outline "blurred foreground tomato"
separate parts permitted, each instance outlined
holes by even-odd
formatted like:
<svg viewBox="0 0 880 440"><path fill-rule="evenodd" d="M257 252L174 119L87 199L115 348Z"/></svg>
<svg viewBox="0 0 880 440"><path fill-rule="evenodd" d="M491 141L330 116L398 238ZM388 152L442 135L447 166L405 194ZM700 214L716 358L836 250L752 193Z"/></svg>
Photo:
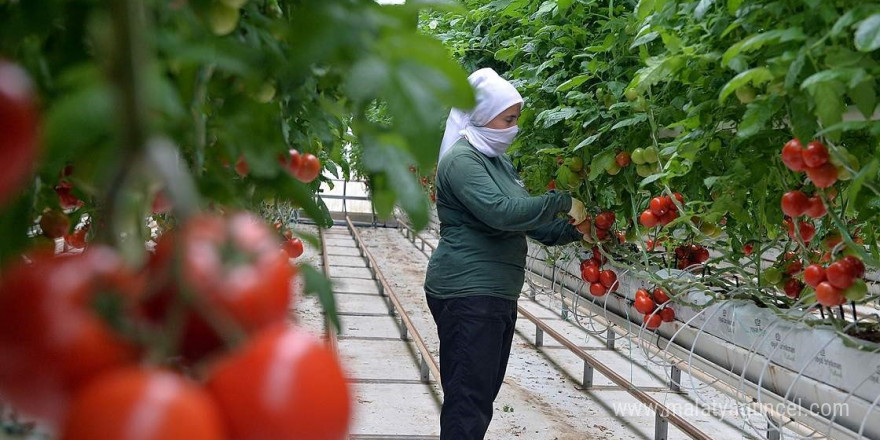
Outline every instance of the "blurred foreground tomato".
<svg viewBox="0 0 880 440"><path fill-rule="evenodd" d="M265 326L283 321L287 315L291 300L291 279L296 271L289 263L286 255L278 251L279 244L276 236L260 218L248 213L240 212L225 217L204 215L193 218L178 230L168 232L159 239L155 254L147 266L150 280L157 288L147 294L144 301L147 314L155 323L166 323L175 302L179 301L187 306L181 353L188 362L194 362L223 347L225 338L240 336L239 332L253 334ZM229 332L225 334L218 333L217 328Z"/></svg>
<svg viewBox="0 0 880 440"><path fill-rule="evenodd" d="M11 403L18 410L55 424L60 420L73 392L84 383L104 371L135 362L138 354L137 348L114 331L113 326L133 306L139 283L124 267L122 261L114 251L104 247L94 247L75 257L56 258L48 254L36 254L31 264L20 263L3 272L0 287L0 400Z"/></svg>
<svg viewBox="0 0 880 440"><path fill-rule="evenodd" d="M16 65L0 59L0 149L3 159L3 169L0 173L0 205L15 195L25 183L27 176L31 173L37 153L38 145L38 120L31 82L26 72Z"/></svg>
<svg viewBox="0 0 880 440"><path fill-rule="evenodd" d="M351 414L350 394L342 371L335 354L312 335L300 329L276 326L262 333L240 351L233 353L218 363L208 377L207 387L218 402L232 439L241 440L269 440L286 439L309 440L341 440L346 438Z"/></svg>
<svg viewBox="0 0 880 440"><path fill-rule="evenodd" d="M222 440L226 438L217 406L206 391L177 374L166 371L151 369L129 368L114 371L101 376L88 385L75 397L61 431L61 440L95 440L100 439L131 440Z"/></svg>

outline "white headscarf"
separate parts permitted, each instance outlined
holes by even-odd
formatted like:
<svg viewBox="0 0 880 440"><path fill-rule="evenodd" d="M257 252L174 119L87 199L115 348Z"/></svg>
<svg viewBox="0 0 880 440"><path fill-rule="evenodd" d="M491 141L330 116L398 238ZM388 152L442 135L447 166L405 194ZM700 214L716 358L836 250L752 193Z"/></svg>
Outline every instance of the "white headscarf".
<svg viewBox="0 0 880 440"><path fill-rule="evenodd" d="M514 126L506 129L492 129L484 126L505 110L515 104L523 105L523 99L516 89L506 80L501 77L491 68L483 68L472 73L467 79L476 93L476 106L468 112L453 107L448 118L439 156L442 157L461 137L465 137L477 150L490 157L496 157L504 154L518 133L518 127Z"/></svg>

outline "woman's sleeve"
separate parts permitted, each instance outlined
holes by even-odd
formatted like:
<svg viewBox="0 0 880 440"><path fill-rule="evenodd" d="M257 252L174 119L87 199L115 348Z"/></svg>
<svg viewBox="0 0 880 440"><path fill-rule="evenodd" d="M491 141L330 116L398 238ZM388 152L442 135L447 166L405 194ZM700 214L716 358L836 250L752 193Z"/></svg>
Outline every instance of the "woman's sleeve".
<svg viewBox="0 0 880 440"><path fill-rule="evenodd" d="M575 242L581 239L582 235L578 230L565 219L557 219L551 223L527 232L529 237L538 241L543 244L548 246L563 245Z"/></svg>
<svg viewBox="0 0 880 440"><path fill-rule="evenodd" d="M551 222L559 212L567 212L571 207L571 197L560 193L549 193L539 196L511 197L503 193L494 180L490 178L484 166L476 160L463 156L457 158L447 169L444 177L445 183L456 198L478 219L492 228L505 231L529 231Z"/></svg>

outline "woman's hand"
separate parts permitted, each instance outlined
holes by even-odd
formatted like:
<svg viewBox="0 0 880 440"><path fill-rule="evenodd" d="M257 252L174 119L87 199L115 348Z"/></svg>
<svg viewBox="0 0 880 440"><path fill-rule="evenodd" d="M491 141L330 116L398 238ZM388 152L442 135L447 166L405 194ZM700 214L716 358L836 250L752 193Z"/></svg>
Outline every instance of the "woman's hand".
<svg viewBox="0 0 880 440"><path fill-rule="evenodd" d="M579 225L584 222L588 216L584 205L581 201L575 198L572 198L572 205L570 210L568 214L571 219L571 223L575 225Z"/></svg>

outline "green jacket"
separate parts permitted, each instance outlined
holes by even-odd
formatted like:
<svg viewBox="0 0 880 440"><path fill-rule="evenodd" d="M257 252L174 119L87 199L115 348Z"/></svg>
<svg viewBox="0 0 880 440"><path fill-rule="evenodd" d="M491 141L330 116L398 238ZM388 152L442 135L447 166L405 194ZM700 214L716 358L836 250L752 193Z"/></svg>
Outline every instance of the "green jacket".
<svg viewBox="0 0 880 440"><path fill-rule="evenodd" d="M581 234L564 219L558 219L557 214L571 210L571 196L555 192L533 197L525 190L509 158L505 156L490 158L479 152L463 139L451 148L439 162L436 179L438 216L440 221L440 242L429 263L425 283L425 292L432 297L445 298L483 295L517 299L523 286L527 249L527 235L546 245L560 245L580 240Z"/></svg>

